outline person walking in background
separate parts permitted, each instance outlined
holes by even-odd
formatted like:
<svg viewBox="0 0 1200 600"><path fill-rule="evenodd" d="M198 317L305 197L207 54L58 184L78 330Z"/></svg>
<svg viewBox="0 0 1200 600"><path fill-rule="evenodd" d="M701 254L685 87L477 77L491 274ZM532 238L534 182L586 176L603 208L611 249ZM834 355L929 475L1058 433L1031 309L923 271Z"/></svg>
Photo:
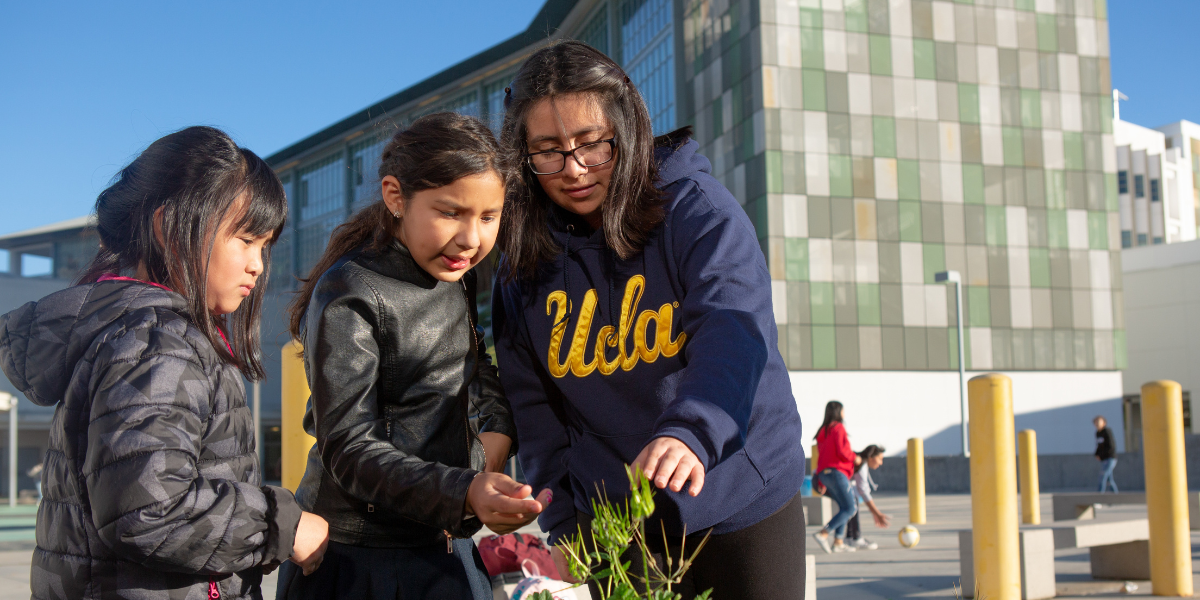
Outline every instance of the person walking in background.
<svg viewBox="0 0 1200 600"><path fill-rule="evenodd" d="M852 450L843 424L844 408L841 402L834 400L827 403L823 422L815 437L818 447L817 479L826 489L825 493L839 505L839 510L822 530L812 535L824 553L854 551L854 547L845 544L846 524L857 511L857 504L849 481L860 459ZM829 539L832 532L834 538L832 546Z"/></svg>
<svg viewBox="0 0 1200 600"><path fill-rule="evenodd" d="M890 524L890 516L883 513L874 504L871 494L878 487L871 478L869 471L879 468L883 462L884 448L876 445L870 445L857 454L860 460L850 480L853 489L859 503L864 503L873 515L876 525L881 528L887 528ZM872 550L877 549L878 545L862 536L861 528L859 523L860 511L856 512L847 523L846 538L846 544L858 550Z"/></svg>
<svg viewBox="0 0 1200 600"><path fill-rule="evenodd" d="M1093 421L1096 431L1096 440L1097 446L1094 454L1101 463L1101 472L1097 490L1102 493L1106 491L1107 484L1111 483L1113 493L1119 492L1113 474L1117 461L1115 444L1111 430L1107 426L1106 419L1102 416L1096 416Z"/></svg>

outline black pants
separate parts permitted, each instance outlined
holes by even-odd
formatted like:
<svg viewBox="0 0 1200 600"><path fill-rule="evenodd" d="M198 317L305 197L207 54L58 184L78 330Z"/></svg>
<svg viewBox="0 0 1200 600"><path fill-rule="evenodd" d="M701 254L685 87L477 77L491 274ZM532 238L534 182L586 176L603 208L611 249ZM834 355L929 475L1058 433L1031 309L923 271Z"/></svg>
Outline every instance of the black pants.
<svg viewBox="0 0 1200 600"><path fill-rule="evenodd" d="M806 574L806 538L803 508L798 493L788 504L759 523L738 531L711 536L679 586L672 587L687 600L708 589L713 589L712 597L720 600L785 599L803 599ZM657 523L647 522L646 531L652 556L660 565L664 562L662 534ZM623 557L631 562L630 573L642 573L641 555L635 548ZM590 523L592 517L583 513L577 513L588 547L592 547ZM685 552L689 555L708 531L704 530L687 536ZM680 539L668 537L666 549L675 561L680 558ZM594 583L589 583L594 598L601 597L600 588Z"/></svg>
<svg viewBox="0 0 1200 600"><path fill-rule="evenodd" d="M846 535L845 540L857 540L861 538L862 534L859 519L860 512L856 512L854 516L847 522Z"/></svg>
<svg viewBox="0 0 1200 600"><path fill-rule="evenodd" d="M276 600L321 600L339 598L362 600L420 600L424 599L471 600L490 600L492 596L490 582L474 542L470 539L454 540L454 553L447 553L445 542L417 548L366 548L331 542L320 566L312 575L305 576L295 564L287 561L280 566Z"/></svg>

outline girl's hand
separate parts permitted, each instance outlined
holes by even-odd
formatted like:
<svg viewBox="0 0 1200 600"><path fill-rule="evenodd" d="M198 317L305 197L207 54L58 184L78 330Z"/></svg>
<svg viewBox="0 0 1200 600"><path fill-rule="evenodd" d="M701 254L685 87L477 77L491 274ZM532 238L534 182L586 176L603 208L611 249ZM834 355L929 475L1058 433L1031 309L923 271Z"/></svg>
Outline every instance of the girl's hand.
<svg viewBox="0 0 1200 600"><path fill-rule="evenodd" d="M694 497L699 494L704 484L705 468L696 455L688 446L678 439L664 436L652 440L641 452L634 461L633 465L643 470L649 480L660 489L665 489L670 486L671 491L680 492L686 482L691 481L688 493Z"/></svg>
<svg viewBox="0 0 1200 600"><path fill-rule="evenodd" d="M874 513L874 520L877 527L881 528L885 528L889 527L891 518L890 516L882 513Z"/></svg>
<svg viewBox="0 0 1200 600"><path fill-rule="evenodd" d="M512 444L512 439L508 436L503 434L492 432L479 433L478 437L485 450L486 461L484 472L502 473L506 464Z"/></svg>
<svg viewBox="0 0 1200 600"><path fill-rule="evenodd" d="M304 575L309 575L319 568L328 544L328 523L321 517L315 514L303 511L296 532L291 561L300 566Z"/></svg>
<svg viewBox="0 0 1200 600"><path fill-rule="evenodd" d="M529 499L532 489L529 485L521 484L504 474L483 472L475 476L468 490L466 508L478 517L482 523L495 533L502 534L510 533L533 521L551 500L551 493L549 489L542 490L537 499Z"/></svg>
<svg viewBox="0 0 1200 600"><path fill-rule="evenodd" d="M582 583L571 575L569 567L569 562L566 557L564 552L556 545L551 548L551 552L554 563L558 571L561 580L570 583L577 584Z"/></svg>

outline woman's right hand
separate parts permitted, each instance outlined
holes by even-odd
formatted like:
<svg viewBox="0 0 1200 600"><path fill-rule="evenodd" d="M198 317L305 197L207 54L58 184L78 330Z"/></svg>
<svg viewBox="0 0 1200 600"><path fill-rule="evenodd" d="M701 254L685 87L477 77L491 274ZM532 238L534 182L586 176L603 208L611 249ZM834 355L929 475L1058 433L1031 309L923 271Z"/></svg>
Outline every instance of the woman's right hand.
<svg viewBox="0 0 1200 600"><path fill-rule="evenodd" d="M300 566L304 575L310 575L319 567L328 544L328 524L325 519L315 514L307 512L302 512L296 532L293 550L290 560Z"/></svg>
<svg viewBox="0 0 1200 600"><path fill-rule="evenodd" d="M534 520L551 500L551 494L549 489L542 490L537 499L528 499L533 489L528 485L519 483L503 473L485 472L474 476L467 493L467 509L479 518L481 522L494 532L502 535L516 530Z"/></svg>

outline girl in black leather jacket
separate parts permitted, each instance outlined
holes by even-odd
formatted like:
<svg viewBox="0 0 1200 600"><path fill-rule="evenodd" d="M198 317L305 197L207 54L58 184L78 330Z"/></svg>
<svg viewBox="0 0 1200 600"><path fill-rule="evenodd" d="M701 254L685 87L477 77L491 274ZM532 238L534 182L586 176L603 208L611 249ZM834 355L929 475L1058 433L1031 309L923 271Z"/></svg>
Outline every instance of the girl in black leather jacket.
<svg viewBox="0 0 1200 600"><path fill-rule="evenodd" d="M495 241L504 200L504 180L493 135L478 119L447 113L425 116L394 136L384 149L379 170L382 199L339 227L291 307L291 331L303 344L311 396L304 427L316 438L297 497L301 506L329 520L330 544L322 566L306 577L294 568L281 569L277 598L491 598L491 588L471 536L485 524L501 534L531 522L550 498L529 499L532 490L500 472L514 449L515 426L476 322L474 266L486 258ZM467 418L472 404L480 417L476 435Z"/></svg>

